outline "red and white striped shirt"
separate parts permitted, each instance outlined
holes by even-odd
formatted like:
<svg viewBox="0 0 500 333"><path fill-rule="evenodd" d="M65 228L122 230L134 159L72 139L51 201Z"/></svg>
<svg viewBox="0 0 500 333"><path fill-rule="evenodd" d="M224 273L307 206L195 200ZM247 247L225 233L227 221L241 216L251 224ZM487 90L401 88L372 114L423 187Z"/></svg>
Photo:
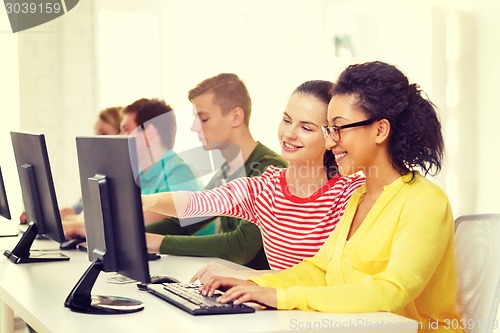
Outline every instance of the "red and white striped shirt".
<svg viewBox="0 0 500 333"><path fill-rule="evenodd" d="M188 207L181 218L210 215L220 215L236 217L247 220L258 225L261 231L264 249L271 269L278 270L290 267L315 254L326 240L335 227L343 213L348 200L353 192L364 183L365 178L358 175L348 177L336 176L324 185L308 198L303 198L295 196L289 192L285 178L286 170L269 166L261 176L249 178L245 177L236 179L223 186L215 189L198 192L188 192L190 200Z"/></svg>

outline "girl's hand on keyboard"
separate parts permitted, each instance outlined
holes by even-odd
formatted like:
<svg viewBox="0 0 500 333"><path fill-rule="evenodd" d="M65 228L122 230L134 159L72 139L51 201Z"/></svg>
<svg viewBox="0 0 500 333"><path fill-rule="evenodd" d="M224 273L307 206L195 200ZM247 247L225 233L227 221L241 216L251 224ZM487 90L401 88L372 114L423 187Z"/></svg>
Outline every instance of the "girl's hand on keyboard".
<svg viewBox="0 0 500 333"><path fill-rule="evenodd" d="M238 285L228 290L224 295L221 296L216 300L222 303L226 303L231 301L235 304L240 304L251 301L274 308L277 308L277 294L276 289L272 288L262 287L255 285Z"/></svg>
<svg viewBox="0 0 500 333"><path fill-rule="evenodd" d="M234 278L220 277L214 277L206 284L205 284L201 290L202 295L208 296L212 296L216 290L227 290L225 294L220 297L216 300L222 303L226 303L232 301L236 304L241 304L245 302L253 301L270 307L277 308L277 296L276 289L257 286L254 282L246 280L242 280Z"/></svg>
<svg viewBox="0 0 500 333"><path fill-rule="evenodd" d="M241 285L252 286L257 285L251 281L242 280L234 278L216 276L212 278L205 284L203 286L201 290L201 294L205 296L213 296L216 290L223 290L221 291L227 290L235 286Z"/></svg>

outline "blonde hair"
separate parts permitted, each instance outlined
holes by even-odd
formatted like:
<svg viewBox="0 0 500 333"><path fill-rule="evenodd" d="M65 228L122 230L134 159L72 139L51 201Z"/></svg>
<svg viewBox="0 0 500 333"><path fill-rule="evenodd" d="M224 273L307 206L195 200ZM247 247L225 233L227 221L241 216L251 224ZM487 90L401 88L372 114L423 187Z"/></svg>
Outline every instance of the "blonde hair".
<svg viewBox="0 0 500 333"><path fill-rule="evenodd" d="M103 110L99 113L99 119L108 124L112 126L115 130L116 134L120 134L120 124L123 117L123 107L110 107Z"/></svg>

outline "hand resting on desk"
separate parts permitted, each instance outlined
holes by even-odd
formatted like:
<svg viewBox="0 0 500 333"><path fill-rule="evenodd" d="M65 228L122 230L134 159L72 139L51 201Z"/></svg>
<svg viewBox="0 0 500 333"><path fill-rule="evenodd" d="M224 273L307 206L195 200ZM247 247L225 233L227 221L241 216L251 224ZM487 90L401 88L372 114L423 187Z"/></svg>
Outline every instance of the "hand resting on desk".
<svg viewBox="0 0 500 333"><path fill-rule="evenodd" d="M234 269L230 268L218 263L212 262L196 272L194 276L191 279L189 283L192 283L198 280L203 284L207 283L213 278L217 276L220 277L231 277L243 280L247 280L251 277L258 276L269 273L273 273L276 271L268 270L240 269Z"/></svg>
<svg viewBox="0 0 500 333"><path fill-rule="evenodd" d="M86 235L84 222L79 220L69 220L63 219L62 223L64 234L67 239L71 238L80 237L85 237Z"/></svg>
<svg viewBox="0 0 500 333"><path fill-rule="evenodd" d="M164 238L164 236L162 235L150 233L145 233L146 243L147 248L149 252L160 253L160 247L162 242Z"/></svg>

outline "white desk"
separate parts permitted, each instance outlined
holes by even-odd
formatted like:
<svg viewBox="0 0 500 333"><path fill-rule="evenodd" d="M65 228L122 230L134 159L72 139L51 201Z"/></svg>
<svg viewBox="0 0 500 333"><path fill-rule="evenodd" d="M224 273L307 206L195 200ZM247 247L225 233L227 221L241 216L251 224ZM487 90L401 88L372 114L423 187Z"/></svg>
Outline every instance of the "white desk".
<svg viewBox="0 0 500 333"><path fill-rule="evenodd" d="M13 333L13 312L17 314L38 332L82 333L95 332L134 332L294 332L319 331L352 332L417 332L417 323L407 318L388 313L332 314L314 312L261 310L251 314L204 316L192 316L148 293L139 291L134 284L109 284L106 279L111 273L101 273L93 289L92 294L125 296L141 300L145 305L145 310L136 313L119 315L93 315L74 313L63 305L68 294L90 264L85 253L78 251L64 251L72 260L65 262L40 263L15 265L2 255L0 262L0 302L1 310L0 333ZM163 256L161 260L150 262L151 274L164 274L176 277L186 283L195 271L208 262L213 261L231 265L235 268L239 266L220 259L191 257ZM52 241L36 240L33 248L50 248L57 249L58 244ZM17 238L2 238L0 242L0 250L9 249L17 242Z"/></svg>

